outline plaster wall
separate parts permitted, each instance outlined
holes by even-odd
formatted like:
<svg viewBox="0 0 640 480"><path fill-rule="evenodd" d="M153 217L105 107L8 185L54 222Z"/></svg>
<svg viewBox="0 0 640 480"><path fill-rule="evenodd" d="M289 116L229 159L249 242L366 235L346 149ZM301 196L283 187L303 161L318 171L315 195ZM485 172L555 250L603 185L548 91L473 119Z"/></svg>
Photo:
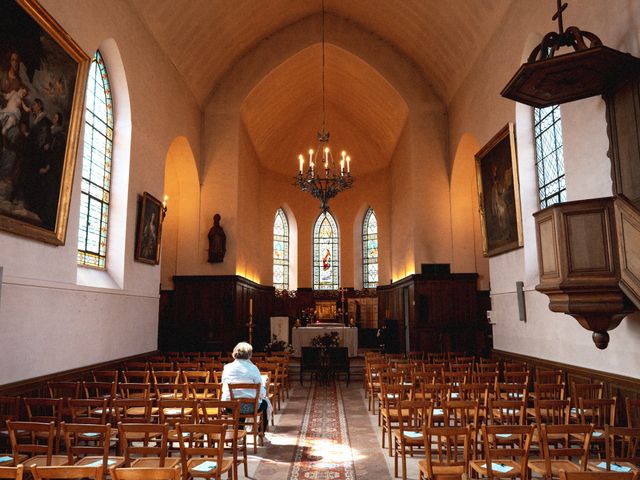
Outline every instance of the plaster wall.
<svg viewBox="0 0 640 480"><path fill-rule="evenodd" d="M538 280L535 232L532 214L538 209L531 108L501 98L499 93L533 47L531 33L538 38L557 27L548 18L556 7L552 0L545 0L534 7L524 2L514 2L505 16L505 23L494 34L485 51L495 53L484 56L476 63L448 106L451 145L457 145L465 134L472 134L482 146L507 122L514 121L516 125L524 240L524 247L489 259L494 329L494 348L640 378L640 354L636 347L640 338L639 315L627 317L618 328L610 332L611 340L608 350L600 351L592 344L590 332L584 330L572 317L548 311L548 297L534 291ZM608 145L603 101L597 97L561 106L567 191L568 201L611 195L610 162L606 155ZM640 34L638 28L640 4L629 0L619 0L612 5L594 0L588 0L565 11L565 23L596 33L607 46L640 56ZM525 281L527 323L519 322L515 292L515 281Z"/></svg>
<svg viewBox="0 0 640 480"><path fill-rule="evenodd" d="M137 201L137 196L146 190L158 198L163 196L164 161L171 142L177 135L184 135L192 145L199 145L199 116L196 102L169 61L126 2L119 0L107 3L97 0L78 2L43 0L42 5L90 56L98 47L107 46L106 65L114 68L114 86L126 86L127 91L113 90L116 131L130 132L130 140L119 146L114 157L114 172L124 182L115 186L114 213L120 220L108 253L118 250L120 257L120 273L112 272L93 276L97 284L108 284L108 288L80 285L76 257L82 149L78 151L65 246L55 247L0 231L0 263L4 268L0 316L3 333L0 337L0 364L6 367L0 373L1 384L153 350L157 344L158 287L160 267L133 262ZM118 123L118 107L130 114L130 121ZM120 101L126 97L131 101L126 105Z"/></svg>

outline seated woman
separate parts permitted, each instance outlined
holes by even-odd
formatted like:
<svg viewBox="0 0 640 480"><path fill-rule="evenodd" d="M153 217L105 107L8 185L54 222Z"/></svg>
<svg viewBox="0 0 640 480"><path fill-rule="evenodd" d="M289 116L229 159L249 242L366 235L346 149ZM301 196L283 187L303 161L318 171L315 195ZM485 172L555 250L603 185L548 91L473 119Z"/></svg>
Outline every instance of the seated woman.
<svg viewBox="0 0 640 480"><path fill-rule="evenodd" d="M249 343L241 342L234 347L232 355L234 361L225 365L223 369L221 380L222 384L222 391L221 400L230 400L229 384L244 383L252 383L261 385L260 392L260 399L258 411L262 414L262 421L263 431L267 432L268 418L271 413L271 406L266 394L266 388L263 382L259 369L252 363L250 359L252 355L252 347ZM249 391L237 390L235 393L236 398L254 398L253 392ZM252 408L253 405L241 404L241 413L252 413L252 411L244 411L245 408Z"/></svg>

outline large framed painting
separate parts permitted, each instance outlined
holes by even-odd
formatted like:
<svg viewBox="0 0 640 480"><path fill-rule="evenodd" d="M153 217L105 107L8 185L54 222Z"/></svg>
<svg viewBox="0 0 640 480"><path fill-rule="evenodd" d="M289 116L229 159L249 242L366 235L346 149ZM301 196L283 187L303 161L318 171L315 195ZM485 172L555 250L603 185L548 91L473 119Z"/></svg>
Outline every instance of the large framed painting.
<svg viewBox="0 0 640 480"><path fill-rule="evenodd" d="M478 187L483 238L483 250L485 256L494 256L521 247L523 243L519 185L515 138L515 132L513 123L508 123L476 154L476 174Z"/></svg>
<svg viewBox="0 0 640 480"><path fill-rule="evenodd" d="M44 9L33 0L3 0L0 9L0 230L61 246L65 243L69 206L82 117L85 85L90 58L66 33Z"/></svg>
<svg viewBox="0 0 640 480"><path fill-rule="evenodd" d="M138 223L136 233L136 245L134 259L141 262L155 265L159 263L160 257L160 251L163 210L163 204L151 194L144 192L140 200L139 204Z"/></svg>

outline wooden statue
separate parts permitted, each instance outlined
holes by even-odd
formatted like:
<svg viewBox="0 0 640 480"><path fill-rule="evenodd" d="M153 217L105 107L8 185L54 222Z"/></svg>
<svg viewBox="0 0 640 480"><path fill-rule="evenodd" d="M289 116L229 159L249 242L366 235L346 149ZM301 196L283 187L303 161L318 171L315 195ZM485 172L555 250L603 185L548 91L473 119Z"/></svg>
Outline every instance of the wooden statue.
<svg viewBox="0 0 640 480"><path fill-rule="evenodd" d="M215 214L213 218L213 225L208 234L209 243L208 258L208 263L222 263L226 252L226 235L223 229L220 225L221 216L219 214Z"/></svg>

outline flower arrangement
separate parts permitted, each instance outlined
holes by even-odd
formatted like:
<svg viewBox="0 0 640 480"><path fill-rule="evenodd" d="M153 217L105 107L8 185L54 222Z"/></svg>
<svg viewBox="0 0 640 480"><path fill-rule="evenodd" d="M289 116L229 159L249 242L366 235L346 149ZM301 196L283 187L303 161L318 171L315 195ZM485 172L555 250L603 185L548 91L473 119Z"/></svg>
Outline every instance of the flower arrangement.
<svg viewBox="0 0 640 480"><path fill-rule="evenodd" d="M302 325L306 325L315 321L316 314L316 310L312 307L309 307L302 310L301 315Z"/></svg>
<svg viewBox="0 0 640 480"><path fill-rule="evenodd" d="M285 351L288 352L292 352L293 348L291 344L287 344L284 340L279 340L276 334L274 334L271 341L265 345L265 352L269 353L276 352L281 352Z"/></svg>
<svg viewBox="0 0 640 480"><path fill-rule="evenodd" d="M311 340L311 345L314 347L318 347L326 349L326 348L337 347L339 346L339 336L338 332L330 332L318 335Z"/></svg>

